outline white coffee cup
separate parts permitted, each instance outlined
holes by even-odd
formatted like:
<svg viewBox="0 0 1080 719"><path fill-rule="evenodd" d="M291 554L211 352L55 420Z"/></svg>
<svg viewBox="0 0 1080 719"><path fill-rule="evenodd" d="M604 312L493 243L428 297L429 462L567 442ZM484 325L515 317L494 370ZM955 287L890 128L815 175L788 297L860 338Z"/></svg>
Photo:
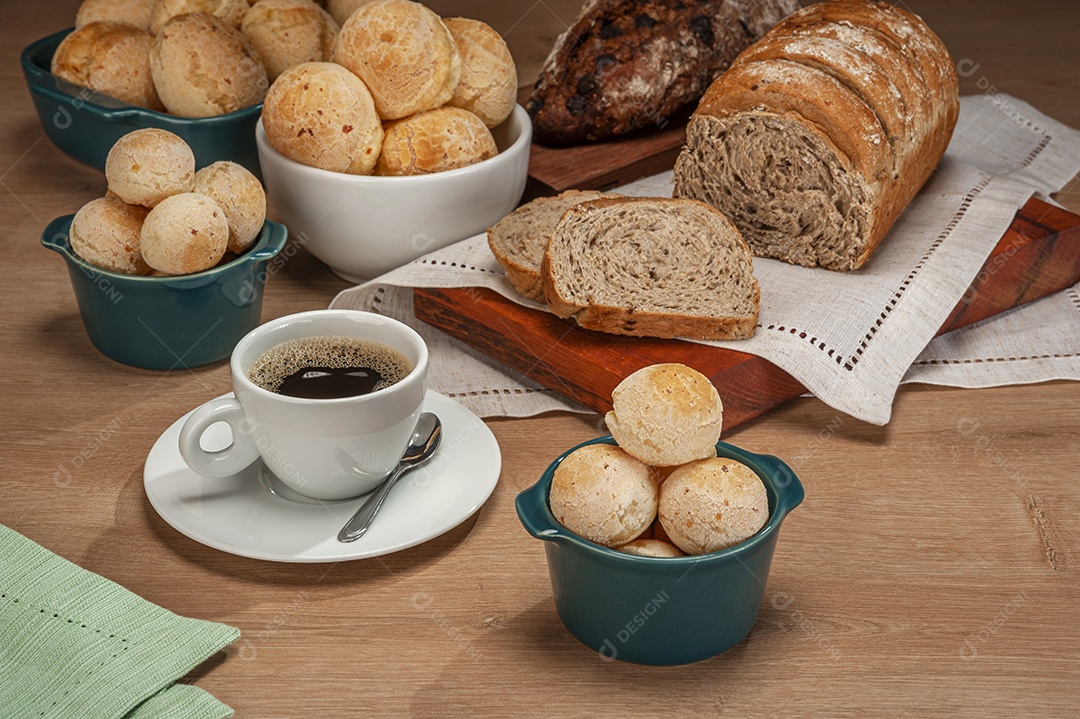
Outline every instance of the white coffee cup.
<svg viewBox="0 0 1080 719"><path fill-rule="evenodd" d="M282 317L257 327L239 341L232 352L230 365L235 398L218 398L198 407L185 423L179 437L180 454L195 472L208 477L225 477L237 473L259 458L284 485L308 497L326 500L348 499L369 492L381 483L400 460L422 410L428 361L428 349L419 334L401 322L377 314L350 310L316 310ZM255 384L247 375L255 361L273 347L290 340L323 336L342 336L375 340L401 352L413 365L412 371L397 383L364 395L330 399L305 399L274 393ZM206 451L199 442L207 428L219 422L228 423L234 442L221 451Z"/></svg>

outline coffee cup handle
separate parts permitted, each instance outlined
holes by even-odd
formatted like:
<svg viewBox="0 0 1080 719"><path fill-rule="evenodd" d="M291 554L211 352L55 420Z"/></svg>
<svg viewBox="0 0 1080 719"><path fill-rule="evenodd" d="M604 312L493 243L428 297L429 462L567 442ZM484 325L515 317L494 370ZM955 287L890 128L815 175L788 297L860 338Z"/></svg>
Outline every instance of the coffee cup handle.
<svg viewBox="0 0 1080 719"><path fill-rule="evenodd" d="M179 435L179 452L189 467L200 475L215 478L223 478L238 473L259 458L258 448L244 428L247 423L246 415L240 403L235 398L227 397L213 400L197 408L184 424ZM226 422L231 429L233 440L229 447L216 451L208 451L202 448L201 439L208 427L219 422Z"/></svg>

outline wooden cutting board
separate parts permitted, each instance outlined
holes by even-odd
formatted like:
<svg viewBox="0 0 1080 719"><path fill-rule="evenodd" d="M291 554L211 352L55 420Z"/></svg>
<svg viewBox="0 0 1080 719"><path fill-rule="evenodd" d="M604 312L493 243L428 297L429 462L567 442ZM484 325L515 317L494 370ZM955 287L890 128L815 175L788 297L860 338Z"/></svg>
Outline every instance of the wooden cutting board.
<svg viewBox="0 0 1080 719"><path fill-rule="evenodd" d="M572 320L561 320L548 313L522 307L487 289L414 289L416 316L550 388L597 411L609 411L611 391L625 376L649 364L679 361L708 375L724 399L726 430L806 392L798 381L768 361L749 354L682 341L618 336L576 328ZM1080 282L1080 216L1033 198L1021 209L965 295L938 332L942 334Z"/></svg>
<svg viewBox="0 0 1080 719"><path fill-rule="evenodd" d="M664 121L664 125L639 131L629 136L597 143L558 148L547 147L536 143L532 143L529 165L529 176L550 190L543 194L554 194L569 189L584 189L607 190L672 168L685 140L688 113Z"/></svg>

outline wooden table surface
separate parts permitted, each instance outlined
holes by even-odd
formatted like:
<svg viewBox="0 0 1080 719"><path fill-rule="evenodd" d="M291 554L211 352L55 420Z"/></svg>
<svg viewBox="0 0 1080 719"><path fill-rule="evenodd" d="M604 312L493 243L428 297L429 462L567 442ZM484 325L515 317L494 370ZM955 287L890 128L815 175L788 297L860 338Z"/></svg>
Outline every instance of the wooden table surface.
<svg viewBox="0 0 1080 719"><path fill-rule="evenodd" d="M0 219L4 225L0 290L0 454L4 467L0 521L60 555L178 613L239 626L243 638L187 677L248 717L393 716L872 716L1075 716L1080 705L1080 484L1080 384L1060 382L987 390L903 387L888 427L866 425L811 399L801 399L736 429L725 438L749 449L784 456L805 481L806 501L784 524L759 620L746 640L724 656L682 668L654 668L602 661L569 635L556 617L541 543L528 536L517 520L512 501L562 449L598 433L598 417L555 414L532 419L488 421L502 449L503 471L495 493L475 517L434 541L382 558L322 565L288 565L244 559L202 546L171 529L151 508L142 489L143 458L156 439L181 413L230 389L226 365L164 373L125 368L96 353L83 330L63 262L38 244L43 225L106 191L103 176L62 156L43 135L19 72L18 53L27 43L72 24L76 0L0 6ZM962 93L1010 92L1071 126L1080 127L1080 5L1070 0L986 0L982 2L910 0L963 64ZM485 18L508 39L524 82L533 78L552 41L576 11L575 0L510 3L442 0L431 5L440 13ZM325 306L346 284L301 250L268 282L263 319ZM1061 199L1080 211L1080 192Z"/></svg>

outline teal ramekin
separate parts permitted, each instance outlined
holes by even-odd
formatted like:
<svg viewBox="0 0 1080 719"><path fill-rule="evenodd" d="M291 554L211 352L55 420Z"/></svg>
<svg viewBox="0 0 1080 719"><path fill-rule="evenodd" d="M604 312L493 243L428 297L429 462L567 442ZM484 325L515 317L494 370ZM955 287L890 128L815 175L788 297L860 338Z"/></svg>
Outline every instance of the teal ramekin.
<svg viewBox="0 0 1080 719"><path fill-rule="evenodd" d="M102 171L109 151L119 138L134 130L151 127L169 130L184 139L193 150L197 169L223 159L239 163L261 178L255 138L255 126L260 116L262 103L223 115L204 118L186 118L130 105L60 79L50 72L52 57L58 45L74 28L70 28L31 43L21 52L21 63L25 79L42 126L49 139L63 152L75 160Z"/></svg>
<svg viewBox="0 0 1080 719"><path fill-rule="evenodd" d="M548 499L553 473L561 461L578 447L597 443L616 444L610 435L588 441L562 454L545 471L537 483L517 496L516 507L520 522L533 537L543 540L557 613L570 633L604 659L651 665L682 665L714 657L739 643L752 629L762 602L768 574L782 521L805 498L802 484L791 468L775 456L754 454L724 442L717 443L718 456L734 459L750 467L762 480L767 491L770 514L767 524L752 537L732 547L705 555L674 558L651 558L625 554L589 541L563 527L551 513Z"/></svg>
<svg viewBox="0 0 1080 719"><path fill-rule="evenodd" d="M162 370L206 365L227 358L238 340L259 324L267 262L283 250L287 237L286 226L267 220L254 245L232 262L192 275L163 277L130 275L102 270L80 258L70 249L69 234L73 214L53 220L44 230L41 240L43 246L58 253L64 258L86 331L93 345L104 355L123 364L149 369Z"/></svg>

